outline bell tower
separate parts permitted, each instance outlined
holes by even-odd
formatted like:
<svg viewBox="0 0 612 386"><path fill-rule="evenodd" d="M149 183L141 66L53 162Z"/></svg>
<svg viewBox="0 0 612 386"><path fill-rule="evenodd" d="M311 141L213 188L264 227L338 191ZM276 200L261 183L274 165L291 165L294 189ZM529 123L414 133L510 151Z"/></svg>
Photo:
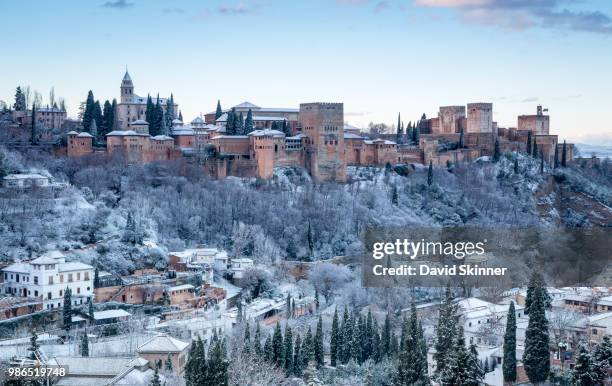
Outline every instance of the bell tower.
<svg viewBox="0 0 612 386"><path fill-rule="evenodd" d="M134 89L133 83L129 74L126 67L126 71L122 81L120 91L121 89L121 103L131 103L132 101Z"/></svg>

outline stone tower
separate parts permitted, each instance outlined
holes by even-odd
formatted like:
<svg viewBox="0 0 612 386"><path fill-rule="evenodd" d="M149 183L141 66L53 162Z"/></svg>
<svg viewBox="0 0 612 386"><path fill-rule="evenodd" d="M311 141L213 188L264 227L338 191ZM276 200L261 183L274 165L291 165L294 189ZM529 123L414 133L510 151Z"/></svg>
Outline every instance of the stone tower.
<svg viewBox="0 0 612 386"><path fill-rule="evenodd" d="M331 181L346 182L346 167L344 137L343 103L307 103L300 104L299 117L303 133L309 137L306 144L307 156L306 165L315 181Z"/></svg>
<svg viewBox="0 0 612 386"><path fill-rule="evenodd" d="M134 88L133 83L127 69L126 70L124 77L123 77L120 89L121 91L121 103L131 103L134 93Z"/></svg>

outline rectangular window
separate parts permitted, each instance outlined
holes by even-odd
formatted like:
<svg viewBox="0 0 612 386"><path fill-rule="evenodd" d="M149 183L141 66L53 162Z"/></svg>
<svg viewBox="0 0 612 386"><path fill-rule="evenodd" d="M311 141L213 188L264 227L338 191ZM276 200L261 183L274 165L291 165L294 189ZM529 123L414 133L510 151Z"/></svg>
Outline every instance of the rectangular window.
<svg viewBox="0 0 612 386"><path fill-rule="evenodd" d="M77 281L80 281L81 279L81 273L80 272L76 274L77 276Z"/></svg>
<svg viewBox="0 0 612 386"><path fill-rule="evenodd" d="M54 276L49 276L48 284L54 284L53 277Z"/></svg>
<svg viewBox="0 0 612 386"><path fill-rule="evenodd" d="M71 273L69 274L68 275L68 282L73 282L73 274Z"/></svg>
<svg viewBox="0 0 612 386"><path fill-rule="evenodd" d="M85 272L84 275L84 280L86 280L86 281L90 279L89 272Z"/></svg>
<svg viewBox="0 0 612 386"><path fill-rule="evenodd" d="M51 299L52 298L52 294L53 293L49 292L47 294L47 299Z"/></svg>
<svg viewBox="0 0 612 386"><path fill-rule="evenodd" d="M37 285L38 285L38 276L34 276L34 284Z"/></svg>

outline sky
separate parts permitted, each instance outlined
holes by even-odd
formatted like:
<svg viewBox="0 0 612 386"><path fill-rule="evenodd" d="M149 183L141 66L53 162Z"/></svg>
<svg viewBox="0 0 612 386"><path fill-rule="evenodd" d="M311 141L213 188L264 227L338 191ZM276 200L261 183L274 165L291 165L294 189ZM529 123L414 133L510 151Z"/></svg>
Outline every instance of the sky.
<svg viewBox="0 0 612 386"><path fill-rule="evenodd" d="M127 65L138 95L168 96L172 92L186 121L214 110L218 99L225 109L246 100L263 107L296 107L305 102L343 102L346 122L364 128L371 122L395 124L399 112L404 122L417 120L423 113L436 117L440 105L464 105L471 102L493 102L494 118L500 127L515 127L518 114L534 114L538 103L549 109L552 132L567 140L612 145L612 124L608 114L612 109L612 1L604 0L213 0L0 0L0 34L3 38L0 59L0 100L13 103L16 85L27 85L43 94L43 104L47 101L50 88L54 87L56 96L65 98L70 116L74 116L90 89L99 100L119 98L119 86Z"/></svg>

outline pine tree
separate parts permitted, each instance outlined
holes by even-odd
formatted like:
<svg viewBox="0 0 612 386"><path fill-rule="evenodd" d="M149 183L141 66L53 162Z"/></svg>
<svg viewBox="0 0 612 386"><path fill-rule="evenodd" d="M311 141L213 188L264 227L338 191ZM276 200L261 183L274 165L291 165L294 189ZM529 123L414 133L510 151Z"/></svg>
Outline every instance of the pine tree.
<svg viewBox="0 0 612 386"><path fill-rule="evenodd" d="M70 288L66 287L64 294L63 315L63 326L66 331L70 330L72 322L72 309L71 292Z"/></svg>
<svg viewBox="0 0 612 386"><path fill-rule="evenodd" d="M594 361L591 355L585 346L586 345L580 345L576 354L575 365L571 375L573 385L582 386L593 386L602 384L602 374L601 370Z"/></svg>
<svg viewBox="0 0 612 386"><path fill-rule="evenodd" d="M467 385L475 386L479 386L485 375L485 370L481 366L475 344L471 344L469 349L467 367L468 376L468 380Z"/></svg>
<svg viewBox="0 0 612 386"><path fill-rule="evenodd" d="M155 367L154 374L151 380L148 385L151 386L161 386L161 383L159 375L159 371L157 367Z"/></svg>
<svg viewBox="0 0 612 386"><path fill-rule="evenodd" d="M247 134L251 133L254 129L253 118L252 110L250 108L247 113L247 114L244 126L244 133Z"/></svg>
<svg viewBox="0 0 612 386"><path fill-rule="evenodd" d="M318 325L317 323L317 328L314 340L314 351L315 363L318 369L324 365L324 353L323 338L324 340L323 331L323 325L322 318L323 317L319 316Z"/></svg>
<svg viewBox="0 0 612 386"><path fill-rule="evenodd" d="M218 100L218 101L215 114L215 120L219 119L223 114L223 111L221 107L220 100Z"/></svg>
<svg viewBox="0 0 612 386"><path fill-rule="evenodd" d="M526 151L528 155L531 155L532 153L532 135L531 131L528 131L527 141L526 146Z"/></svg>
<svg viewBox="0 0 612 386"><path fill-rule="evenodd" d="M513 382L517 380L516 359L516 316L514 302L511 301L507 317L506 328L504 336L503 353L504 353L502 370L503 368L503 377L506 382Z"/></svg>
<svg viewBox="0 0 612 386"><path fill-rule="evenodd" d="M31 119L32 117L31 128L31 136L30 141L33 145L37 143L38 136L36 124L37 117L36 116L36 104L34 103L32 107L32 113Z"/></svg>
<svg viewBox="0 0 612 386"><path fill-rule="evenodd" d="M365 339L363 352L364 360L365 361L369 359L373 356L373 350L374 330L373 319L371 309L368 309L368 313L366 318L365 329Z"/></svg>
<svg viewBox="0 0 612 386"><path fill-rule="evenodd" d="M501 155L500 154L500 147L499 140L496 138L494 145L493 161L495 162L499 161Z"/></svg>
<svg viewBox="0 0 612 386"><path fill-rule="evenodd" d="M465 147L464 142L464 130L462 126L460 129L460 134L458 147L460 148L464 148Z"/></svg>
<svg viewBox="0 0 612 386"><path fill-rule="evenodd" d="M208 376L206 378L206 382L201 383L207 385L224 386L228 386L228 370L229 364L225 356L224 349L224 343L222 339L220 339L210 345L212 346L209 350Z"/></svg>
<svg viewBox="0 0 612 386"><path fill-rule="evenodd" d="M284 367L287 374L288 375L292 373L294 369L293 356L294 356L293 341L293 337L291 328L287 325L285 329L284 344Z"/></svg>
<svg viewBox="0 0 612 386"><path fill-rule="evenodd" d="M338 358L342 364L346 364L350 359L350 348L349 344L352 340L352 335L350 315L349 314L348 309L345 305L342 323L339 334L341 337L337 340L342 341L342 344L339 344L337 349L338 353Z"/></svg>
<svg viewBox="0 0 612 386"><path fill-rule="evenodd" d="M555 144L554 158L553 165L554 169L558 168L559 166L559 161L558 146L559 145Z"/></svg>
<svg viewBox="0 0 612 386"><path fill-rule="evenodd" d="M167 135L171 134L172 122L175 118L174 113L174 102L173 95L172 93L170 97L166 102L166 110L164 115L166 132L163 134Z"/></svg>
<svg viewBox="0 0 612 386"><path fill-rule="evenodd" d="M436 363L436 372L441 373L445 368L447 361L447 357L454 343L455 327L457 320L456 315L457 307L454 301L450 288L447 285L444 300L440 307L439 314L438 323L436 331L436 338L434 359Z"/></svg>
<svg viewBox="0 0 612 386"><path fill-rule="evenodd" d="M541 296L544 300L545 309L550 309L552 300L546 289L543 277L539 272L535 271L531 275L527 290L525 302L525 308L524 312L527 316L530 311L530 307L533 300L534 296Z"/></svg>
<svg viewBox="0 0 612 386"><path fill-rule="evenodd" d="M91 122L94 118L94 105L95 101L94 98L93 93L90 89L85 103L85 107L82 119L82 125L83 131L88 132L90 128Z"/></svg>
<svg viewBox="0 0 612 386"><path fill-rule="evenodd" d="M602 368L612 367L612 342L609 336L605 335L602 340L602 342L597 345L594 351L593 355L595 362L599 364Z"/></svg>
<svg viewBox="0 0 612 386"><path fill-rule="evenodd" d="M526 374L531 382L536 384L545 381L548 377L550 369L549 346L548 323L545 312L547 297L546 289L542 287L536 287L533 293L529 308L529 320L525 336L525 349L523 357L523 362Z"/></svg>
<svg viewBox="0 0 612 386"><path fill-rule="evenodd" d="M80 352L81 356L86 357L90 356L89 355L89 345L87 333L83 333L81 337Z"/></svg>
<svg viewBox="0 0 612 386"><path fill-rule="evenodd" d="M14 110L17 111L24 111L27 109L26 104L26 99L24 94L22 91L20 86L19 85L16 89L15 98L15 102L13 106Z"/></svg>
<svg viewBox="0 0 612 386"><path fill-rule="evenodd" d="M430 186L433 184L433 170L432 161L430 160L427 177L427 185Z"/></svg>
<svg viewBox="0 0 612 386"><path fill-rule="evenodd" d="M272 340L273 362L282 368L283 345L283 341L280 323L277 322L273 335Z"/></svg>
<svg viewBox="0 0 612 386"><path fill-rule="evenodd" d="M566 166L567 168L567 147L565 139L562 147L561 166L565 168Z"/></svg>
<svg viewBox="0 0 612 386"><path fill-rule="evenodd" d="M445 386L464 385L472 385L470 378L469 364L470 360L470 355L465 345L463 330L460 326L453 335L455 336L453 343L445 358L446 363L441 373L441 384Z"/></svg>
<svg viewBox="0 0 612 386"><path fill-rule="evenodd" d="M423 357L422 347L420 326L417 319L416 307L413 301L411 305L411 311L410 318L403 323L402 332L402 340L400 343L400 349L396 385L422 385L429 384L427 364L427 356Z"/></svg>
<svg viewBox="0 0 612 386"><path fill-rule="evenodd" d="M363 332L361 327L361 319L358 314L353 313L352 322L353 320L353 331L352 340L350 343L351 354L351 358L357 363L361 364L362 360L361 355L361 340Z"/></svg>

